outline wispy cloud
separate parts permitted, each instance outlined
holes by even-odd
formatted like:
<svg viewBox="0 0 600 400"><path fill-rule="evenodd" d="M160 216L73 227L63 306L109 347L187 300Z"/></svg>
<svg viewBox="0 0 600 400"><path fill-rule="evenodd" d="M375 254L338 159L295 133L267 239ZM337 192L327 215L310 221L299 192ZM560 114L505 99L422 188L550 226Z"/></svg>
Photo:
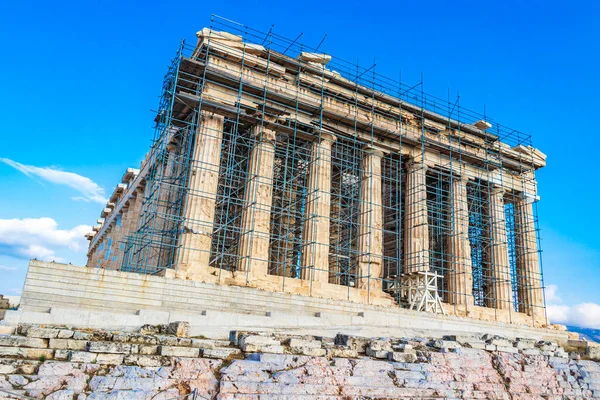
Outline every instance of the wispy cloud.
<svg viewBox="0 0 600 400"><path fill-rule="evenodd" d="M9 219L0 219L0 246L4 252L12 256L24 258L35 258L43 260L47 260L64 261L56 255L56 249L68 249L74 252L84 252L87 246L87 242L83 235L90 231L92 227L85 225L79 225L73 228L67 230L58 228L58 223L52 218L45 217L41 218Z"/></svg>
<svg viewBox="0 0 600 400"><path fill-rule="evenodd" d="M600 305L595 303L590 302L582 303L572 306L562 304L562 300L558 295L558 285L548 285L545 291L546 297L548 318L550 322L586 328L600 329Z"/></svg>
<svg viewBox="0 0 600 400"><path fill-rule="evenodd" d="M0 271L15 271L19 269L16 267L11 267L3 265L0 265Z"/></svg>
<svg viewBox="0 0 600 400"><path fill-rule="evenodd" d="M27 176L32 178L36 177L51 183L68 186L82 195L73 197L74 200L80 200L88 202L106 203L106 199L104 189L90 179L84 176L75 173L63 171L48 167L40 167L22 164L18 162L5 158L0 158L0 161L14 168Z"/></svg>

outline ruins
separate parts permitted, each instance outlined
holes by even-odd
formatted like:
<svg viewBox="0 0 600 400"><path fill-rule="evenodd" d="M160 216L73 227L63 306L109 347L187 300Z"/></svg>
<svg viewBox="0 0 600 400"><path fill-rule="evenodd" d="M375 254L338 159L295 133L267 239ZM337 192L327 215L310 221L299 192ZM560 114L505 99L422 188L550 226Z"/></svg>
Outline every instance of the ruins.
<svg viewBox="0 0 600 400"><path fill-rule="evenodd" d="M87 266L31 260L18 309L0 299L0 379L0 399L331 399L600 399L600 346L546 320L536 207L538 196L535 172L546 165L546 156L533 146L529 136L461 107L459 101L440 99L423 93L422 85L408 86L377 74L374 67L362 68L276 34L259 32L214 15L211 27L199 31L196 45L182 43L164 78L152 147L139 168L127 168L88 238Z"/></svg>
<svg viewBox="0 0 600 400"><path fill-rule="evenodd" d="M140 168L126 170L89 237L88 267L228 286L236 286L357 303L540 327L547 327L535 208L538 196L534 171L545 166L547 156L532 146L530 137L463 108L455 101L443 100L376 74L373 68L363 69L283 37L250 30L222 20L215 26L199 31L196 45L182 43L164 78L153 144Z"/></svg>

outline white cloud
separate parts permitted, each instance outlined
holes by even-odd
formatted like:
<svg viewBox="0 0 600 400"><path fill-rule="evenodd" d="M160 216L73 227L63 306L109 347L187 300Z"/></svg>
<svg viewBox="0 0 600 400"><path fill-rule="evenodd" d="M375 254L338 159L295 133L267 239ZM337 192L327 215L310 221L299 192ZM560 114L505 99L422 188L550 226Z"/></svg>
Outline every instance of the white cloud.
<svg viewBox="0 0 600 400"><path fill-rule="evenodd" d="M546 289L547 315L550 322L586 328L600 329L600 305L595 303L588 302L570 306L562 304L561 298L557 294L559 288L555 285L548 285Z"/></svg>
<svg viewBox="0 0 600 400"><path fill-rule="evenodd" d="M75 173L58 170L48 167L40 167L29 165L25 165L6 158L0 158L0 161L16 169L31 178L36 177L55 184L65 185L73 189L81 194L81 196L75 196L72 200L80 200L88 202L94 202L103 204L107 202L105 195L104 189L87 177Z"/></svg>
<svg viewBox="0 0 600 400"><path fill-rule="evenodd" d="M19 269L16 267L11 267L3 265L0 265L0 271L15 271Z"/></svg>
<svg viewBox="0 0 600 400"><path fill-rule="evenodd" d="M545 291L545 297L547 304L558 304L562 302L562 300L557 294L558 290L558 286L553 284L551 284L546 286Z"/></svg>
<svg viewBox="0 0 600 400"><path fill-rule="evenodd" d="M83 235L90 231L92 227L85 225L79 225L68 230L59 229L58 224L54 219L46 217L41 218L9 219L0 219L0 246L7 249L9 253L16 256L46 260L64 261L55 255L57 249L68 249L74 252L84 252L87 247L87 242Z"/></svg>

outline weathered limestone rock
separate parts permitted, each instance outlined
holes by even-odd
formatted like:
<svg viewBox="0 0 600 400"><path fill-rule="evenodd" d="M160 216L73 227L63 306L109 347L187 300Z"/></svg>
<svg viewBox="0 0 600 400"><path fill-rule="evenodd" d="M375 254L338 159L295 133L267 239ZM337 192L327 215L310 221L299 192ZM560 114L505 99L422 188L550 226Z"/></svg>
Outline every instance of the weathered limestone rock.
<svg viewBox="0 0 600 400"><path fill-rule="evenodd" d="M62 329L60 329L57 338L60 339L69 339L73 337L74 333L72 330Z"/></svg>
<svg viewBox="0 0 600 400"><path fill-rule="evenodd" d="M133 352L137 352L138 345L120 343L102 342L88 342L87 351L94 353L103 353L124 354L128 354Z"/></svg>
<svg viewBox="0 0 600 400"><path fill-rule="evenodd" d="M138 334L129 335L125 332L114 332L112 342L90 340L88 348L98 351L105 350L120 352L94 352L82 350L4 346L0 349L17 349L9 358L0 358L0 388L36 398L95 399L99 398L168 399L184 396L196 388L200 397L225 399L242 398L324 398L340 400L351 398L470 398L509 399L543 398L552 399L573 398L600 399L600 364L589 360L580 360L581 353L568 354L556 343L523 339L512 341L493 335L447 336L442 339L416 338L362 338L340 334L335 339L273 334L269 335L244 332L233 335L241 348L220 346L231 342L205 339L193 339L157 334L141 338ZM25 351L55 351L54 360L46 359L24 360ZM487 345L488 350L465 347L470 341ZM69 341L84 342L71 339L55 339L49 341L64 347ZM290 351L312 353L317 355L284 354ZM151 343L176 343L171 345L131 343L141 341ZM579 348L586 358L585 350L597 346L591 342L585 349ZM14 337L30 340L49 340L22 336ZM123 354L127 349L140 353ZM13 338L10 343L19 343Z"/></svg>
<svg viewBox="0 0 600 400"><path fill-rule="evenodd" d="M435 340L433 343L433 347L440 349L453 349L460 348L461 346L458 342L445 340Z"/></svg>
<svg viewBox="0 0 600 400"><path fill-rule="evenodd" d="M407 363L412 363L416 361L417 359L416 354L412 353L413 352L407 353L409 352L398 352L394 351L389 353L389 360L396 362Z"/></svg>
<svg viewBox="0 0 600 400"><path fill-rule="evenodd" d="M122 354L100 353L99 353L96 358L96 362L99 364L108 365L119 365L123 363L125 357L126 356Z"/></svg>
<svg viewBox="0 0 600 400"><path fill-rule="evenodd" d="M0 335L0 346L18 347L27 348L48 348L48 340L18 336L6 335Z"/></svg>
<svg viewBox="0 0 600 400"><path fill-rule="evenodd" d="M27 331L27 336L33 338L37 338L50 339L57 338L59 333L59 329L55 329L35 327L30 327Z"/></svg>
<svg viewBox="0 0 600 400"><path fill-rule="evenodd" d="M361 337L342 334L337 334L335 338L335 345L345 346L359 353L365 353L368 345L371 339Z"/></svg>
<svg viewBox="0 0 600 400"><path fill-rule="evenodd" d="M359 354L357 350L341 347L336 347L338 346L334 347L326 348L326 352L327 356L334 358L358 358Z"/></svg>
<svg viewBox="0 0 600 400"><path fill-rule="evenodd" d="M209 349L201 349L201 356L205 358L216 359L242 358L242 353L239 349L235 348L211 348Z"/></svg>
<svg viewBox="0 0 600 400"><path fill-rule="evenodd" d="M50 339L48 347L54 349L82 350L86 349L88 342L83 340L61 339Z"/></svg>
<svg viewBox="0 0 600 400"><path fill-rule="evenodd" d="M176 321L178 322L173 322L168 325L168 329L166 333L174 335L181 338L185 338L189 337L189 322L183 321Z"/></svg>
<svg viewBox="0 0 600 400"><path fill-rule="evenodd" d="M595 343L589 343L585 351L585 354L588 359L595 361L600 361L600 345Z"/></svg>
<svg viewBox="0 0 600 400"><path fill-rule="evenodd" d="M149 335L140 334L136 333L124 332L122 333L115 333L112 340L115 342L125 342L138 344L143 345L154 345L158 343L158 341L156 337Z"/></svg>
<svg viewBox="0 0 600 400"><path fill-rule="evenodd" d="M11 347L0 347L0 357L16 357L28 359L52 359L54 355L54 350L49 349L37 348Z"/></svg>
<svg viewBox="0 0 600 400"><path fill-rule="evenodd" d="M372 357L382 359L387 359L389 354L392 350L391 344L389 340L372 340L369 344L366 349L366 355Z"/></svg>
<svg viewBox="0 0 600 400"><path fill-rule="evenodd" d="M160 346L160 355L165 356L188 357L198 357L201 351L197 348L191 348L171 346Z"/></svg>
<svg viewBox="0 0 600 400"><path fill-rule="evenodd" d="M292 353L310 356L316 356L318 357L326 355L326 350L321 347L322 342L317 340L306 340L293 338L289 340L289 346Z"/></svg>
<svg viewBox="0 0 600 400"><path fill-rule="evenodd" d="M283 348L281 345L280 341L270 337L257 335L250 335L241 335L239 342L240 347L242 351L247 352L253 352L276 353L283 353Z"/></svg>

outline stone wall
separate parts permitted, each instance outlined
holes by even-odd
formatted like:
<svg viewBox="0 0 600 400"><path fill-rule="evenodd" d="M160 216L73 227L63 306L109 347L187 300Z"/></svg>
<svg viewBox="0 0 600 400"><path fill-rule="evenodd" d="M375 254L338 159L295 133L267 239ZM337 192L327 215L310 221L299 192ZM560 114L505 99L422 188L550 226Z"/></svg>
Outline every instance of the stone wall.
<svg viewBox="0 0 600 400"><path fill-rule="evenodd" d="M173 323L168 325L146 326L137 333L60 327L22 325L13 330L5 327L0 337L0 398L20 398L15 395L52 399L174 399L183 397L203 399L370 399L413 398L562 399L600 398L600 365L589 358L585 351L568 353L556 343L519 338L513 340L493 335L448 336L443 339L421 338L368 338L339 334L333 337L298 336L232 332L230 340L213 340L189 336L189 326L185 323Z"/></svg>
<svg viewBox="0 0 600 400"><path fill-rule="evenodd" d="M441 336L449 334L472 333L490 333L510 337L524 337L549 340L562 343L567 341L567 332L551 329L536 329L515 323L511 324L418 312L391 306L387 307L262 290L186 280L44 262L33 260L29 267L19 310L7 312L6 323L13 326L20 323L61 324L89 327L128 330L136 329L145 324L163 324L175 321L189 321L193 334L225 339L232 329L282 331L333 336L340 331L367 336Z"/></svg>

